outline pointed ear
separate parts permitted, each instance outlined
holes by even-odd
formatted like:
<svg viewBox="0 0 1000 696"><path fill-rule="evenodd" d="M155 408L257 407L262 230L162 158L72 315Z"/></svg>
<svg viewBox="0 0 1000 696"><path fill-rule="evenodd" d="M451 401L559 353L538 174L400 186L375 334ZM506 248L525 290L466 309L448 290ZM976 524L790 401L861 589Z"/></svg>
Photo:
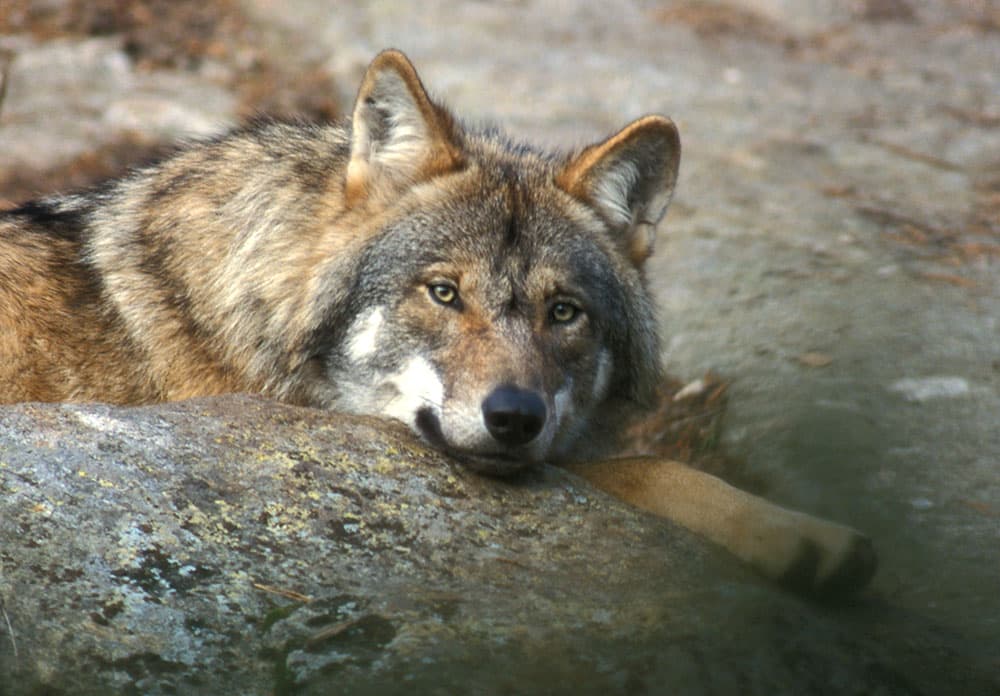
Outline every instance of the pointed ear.
<svg viewBox="0 0 1000 696"><path fill-rule="evenodd" d="M652 252L656 225L664 215L671 199L677 178L680 156L680 144L677 128L670 119L660 116L647 116L631 123L615 135L604 141L586 148L569 162L556 178L557 184L569 193L593 207L612 226L631 262L639 268Z"/></svg>
<svg viewBox="0 0 1000 696"><path fill-rule="evenodd" d="M377 55L366 71L353 110L350 159L347 171L346 194L349 201L362 198L378 187L387 185L397 190L461 166L458 129L450 114L430 100L414 68L405 55L397 50L387 50Z"/></svg>

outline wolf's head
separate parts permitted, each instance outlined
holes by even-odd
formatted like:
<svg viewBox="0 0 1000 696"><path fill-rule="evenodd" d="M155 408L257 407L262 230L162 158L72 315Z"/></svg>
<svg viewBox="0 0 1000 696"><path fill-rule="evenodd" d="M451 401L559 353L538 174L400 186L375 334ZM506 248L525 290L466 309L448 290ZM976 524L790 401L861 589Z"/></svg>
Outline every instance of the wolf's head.
<svg viewBox="0 0 1000 696"><path fill-rule="evenodd" d="M339 261L336 272L350 281L337 310L342 325L327 362L327 376L337 388L335 407L398 418L429 442L480 470L503 474L535 461L567 457L599 407L615 402L644 401L657 381L659 360L654 318L642 275L642 266L652 250L655 227L668 206L676 179L680 151L677 130L670 120L657 116L642 117L608 139L569 156L548 154L512 143L496 133L468 131L428 97L411 63L398 51L380 53L367 70L354 108L344 190L348 208L366 222L357 235L364 241L349 265Z"/></svg>

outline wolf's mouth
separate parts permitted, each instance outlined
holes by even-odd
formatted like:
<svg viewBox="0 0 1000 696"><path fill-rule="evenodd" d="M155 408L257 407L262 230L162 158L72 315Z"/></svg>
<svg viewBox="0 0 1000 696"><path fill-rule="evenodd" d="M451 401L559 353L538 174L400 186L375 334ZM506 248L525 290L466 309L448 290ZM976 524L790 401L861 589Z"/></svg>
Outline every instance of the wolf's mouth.
<svg viewBox="0 0 1000 696"><path fill-rule="evenodd" d="M464 465L476 472L496 476L507 476L519 472L532 464L531 460L508 453L501 452L489 453L473 452L456 448L448 443L442 431L440 421L430 408L422 408L416 413L415 424L420 434L429 444L459 461Z"/></svg>

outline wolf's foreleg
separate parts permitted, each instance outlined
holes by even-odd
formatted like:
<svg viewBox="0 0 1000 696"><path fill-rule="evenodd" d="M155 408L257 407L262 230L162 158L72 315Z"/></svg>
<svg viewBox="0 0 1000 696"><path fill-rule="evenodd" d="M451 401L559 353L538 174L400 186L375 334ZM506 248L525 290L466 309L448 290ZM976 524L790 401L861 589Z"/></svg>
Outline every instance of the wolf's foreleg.
<svg viewBox="0 0 1000 696"><path fill-rule="evenodd" d="M632 458L573 465L568 468L597 487L635 506L674 521L722 546L766 576L807 594L828 598L843 597L864 588L874 574L877 562L869 539L851 528L786 509L738 489L715 477L675 461L653 458Z"/></svg>

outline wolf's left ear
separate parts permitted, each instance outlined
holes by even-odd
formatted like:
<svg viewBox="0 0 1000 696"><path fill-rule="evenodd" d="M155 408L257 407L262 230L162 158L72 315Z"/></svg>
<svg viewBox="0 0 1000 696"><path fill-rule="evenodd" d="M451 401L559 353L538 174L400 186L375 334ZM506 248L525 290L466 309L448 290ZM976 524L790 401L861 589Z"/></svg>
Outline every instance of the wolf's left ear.
<svg viewBox="0 0 1000 696"><path fill-rule="evenodd" d="M656 225L665 213L671 199L677 178L680 156L680 143L677 128L669 118L653 115L636 120L608 139L585 149L570 161L556 177L557 184L569 193L592 206L617 232L618 238L632 263L638 267L652 254Z"/></svg>
<svg viewBox="0 0 1000 696"><path fill-rule="evenodd" d="M429 98L413 66L404 54L396 50L387 50L377 55L366 71L353 109L350 160L347 171L346 192L348 200L356 200L384 186L396 191L460 166L462 159L457 126L449 113Z"/></svg>

